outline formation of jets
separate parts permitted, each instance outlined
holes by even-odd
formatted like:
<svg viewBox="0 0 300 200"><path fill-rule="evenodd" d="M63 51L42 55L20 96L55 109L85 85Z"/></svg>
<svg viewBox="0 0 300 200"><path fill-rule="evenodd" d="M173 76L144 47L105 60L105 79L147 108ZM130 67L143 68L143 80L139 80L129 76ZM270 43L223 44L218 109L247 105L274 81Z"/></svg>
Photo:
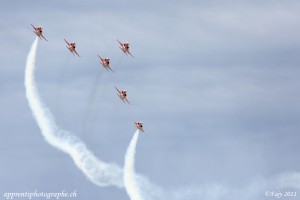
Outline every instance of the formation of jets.
<svg viewBox="0 0 300 200"><path fill-rule="evenodd" d="M128 100L127 97L127 91L125 90L120 90L116 87L114 88L117 90L119 98L125 103L132 105ZM135 57L130 53L129 48L129 43L127 42L123 43L118 40L117 40L120 45L119 49L120 48L124 54L129 55L132 57ZM80 56L76 50L76 43L74 42L69 42L65 39L63 40L67 43L67 49L74 55L76 54L79 58ZM114 72L110 66L110 59L108 58L103 58L98 55L98 57L100 60L100 62L104 68L108 71L109 70L113 72ZM43 28L40 26L35 27L35 26L31 24L34 30L33 32L41 39L44 39L45 41L49 41L44 37L43 32ZM138 122L134 121L134 124L136 128L140 131L144 132L143 127L143 122Z"/></svg>

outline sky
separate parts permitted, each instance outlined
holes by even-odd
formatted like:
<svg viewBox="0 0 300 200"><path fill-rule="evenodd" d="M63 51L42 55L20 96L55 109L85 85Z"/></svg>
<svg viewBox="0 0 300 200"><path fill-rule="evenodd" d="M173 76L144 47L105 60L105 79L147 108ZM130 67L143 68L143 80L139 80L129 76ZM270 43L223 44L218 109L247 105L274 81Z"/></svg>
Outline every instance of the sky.
<svg viewBox="0 0 300 200"><path fill-rule="evenodd" d="M77 191L78 199L129 199L124 189L113 187L98 187L88 180L68 155L54 148L45 141L33 117L25 96L24 77L26 58L35 37L30 24L41 25L48 42L40 40L37 53L36 77L40 94L55 117L58 125L78 136L95 155L102 160L123 166L126 149L135 131L133 120L143 121L145 133L140 135L136 152L136 172L146 177L150 182L167 191L177 191L188 199L191 193L197 193L196 199L214 199L218 200L237 199L266 199L265 191L299 192L300 186L299 137L300 125L299 89L300 83L300 47L300 2L292 0L239 1L235 0L191 1L98 1L93 0L85 1L19 1L13 0L0 2L0 67L0 130L2 137L0 141L0 196L7 192L27 192L36 190L46 192ZM133 58L125 56L118 47L117 39L129 42ZM97 55L111 58L111 66L115 73L108 72L100 65ZM80 58L72 55L65 47L64 39L76 42ZM133 105L125 105L117 96L115 86L128 91L128 99ZM287 184L286 178L294 180L294 184Z"/></svg>

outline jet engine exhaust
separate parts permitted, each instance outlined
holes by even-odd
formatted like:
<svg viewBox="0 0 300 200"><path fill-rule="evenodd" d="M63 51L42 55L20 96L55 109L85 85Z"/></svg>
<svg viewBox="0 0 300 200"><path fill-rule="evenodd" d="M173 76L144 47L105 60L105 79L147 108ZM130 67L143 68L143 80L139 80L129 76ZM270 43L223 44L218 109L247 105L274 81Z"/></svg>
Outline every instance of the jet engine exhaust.
<svg viewBox="0 0 300 200"><path fill-rule="evenodd" d="M125 157L124 172L124 183L126 191L131 200L143 200L142 196L141 198L141 194L137 181L135 171L135 166L134 168L135 162L135 156L136 146L138 139L139 134L139 130L137 130L134 134L133 138L132 138L127 150Z"/></svg>

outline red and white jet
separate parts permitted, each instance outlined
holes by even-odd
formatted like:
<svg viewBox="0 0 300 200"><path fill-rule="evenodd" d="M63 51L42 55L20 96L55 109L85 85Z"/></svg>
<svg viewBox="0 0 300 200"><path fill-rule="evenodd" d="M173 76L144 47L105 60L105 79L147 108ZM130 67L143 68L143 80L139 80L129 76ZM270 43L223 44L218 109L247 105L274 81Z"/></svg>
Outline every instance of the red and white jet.
<svg viewBox="0 0 300 200"><path fill-rule="evenodd" d="M129 54L130 55L133 57L134 57L129 51L129 43L128 42L122 43L118 40L117 41L119 42L120 46L119 48L127 55Z"/></svg>
<svg viewBox="0 0 300 200"><path fill-rule="evenodd" d="M110 68L109 63L110 65L110 59L108 58L101 58L98 54L98 56L100 60L100 62L107 71L108 69L112 71L113 73L114 71Z"/></svg>
<svg viewBox="0 0 300 200"><path fill-rule="evenodd" d="M131 105L131 104L127 99L127 91L125 90L120 91L117 87L115 87L119 94L118 95L121 100L125 103L127 102L128 103Z"/></svg>
<svg viewBox="0 0 300 200"><path fill-rule="evenodd" d="M144 132L143 127L143 122L135 122L134 120L135 126L136 128L141 131Z"/></svg>
<svg viewBox="0 0 300 200"><path fill-rule="evenodd" d="M31 24L34 29L33 33L34 32L41 40L42 38L47 41L49 41L43 36L42 31L43 33L43 28L40 26L36 27Z"/></svg>
<svg viewBox="0 0 300 200"><path fill-rule="evenodd" d="M66 46L73 55L75 55L75 54L80 57L80 56L76 51L76 43L74 42L69 43L68 40L67 42L65 38L64 40L67 44L69 46Z"/></svg>

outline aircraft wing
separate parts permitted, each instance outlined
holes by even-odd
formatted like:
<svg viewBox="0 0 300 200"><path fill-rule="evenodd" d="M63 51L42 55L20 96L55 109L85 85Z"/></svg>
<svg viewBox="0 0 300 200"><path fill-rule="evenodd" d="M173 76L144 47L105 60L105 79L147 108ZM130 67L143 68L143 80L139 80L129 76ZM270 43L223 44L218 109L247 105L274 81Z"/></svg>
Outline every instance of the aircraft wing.
<svg viewBox="0 0 300 200"><path fill-rule="evenodd" d="M44 40L49 41L44 37L41 33L41 36Z"/></svg>
<svg viewBox="0 0 300 200"><path fill-rule="evenodd" d="M127 52L130 56L134 57L128 50Z"/></svg>
<svg viewBox="0 0 300 200"><path fill-rule="evenodd" d="M98 55L97 55L101 61L102 61L102 58Z"/></svg>
<svg viewBox="0 0 300 200"><path fill-rule="evenodd" d="M128 100L127 98L123 99L129 104L132 105Z"/></svg>
<svg viewBox="0 0 300 200"><path fill-rule="evenodd" d="M81 56L78 54L76 50L74 50L74 53L79 57Z"/></svg>
<svg viewBox="0 0 300 200"><path fill-rule="evenodd" d="M123 46L121 42L117 39L117 40L121 46Z"/></svg>
<svg viewBox="0 0 300 200"><path fill-rule="evenodd" d="M31 24L31 25L36 31L36 27Z"/></svg>
<svg viewBox="0 0 300 200"><path fill-rule="evenodd" d="M116 87L115 87L119 94L121 93L119 89Z"/></svg>
<svg viewBox="0 0 300 200"><path fill-rule="evenodd" d="M107 68L113 72L114 72L108 65Z"/></svg>
<svg viewBox="0 0 300 200"><path fill-rule="evenodd" d="M64 40L67 44L69 47L70 45L71 44L67 42L65 38Z"/></svg>

